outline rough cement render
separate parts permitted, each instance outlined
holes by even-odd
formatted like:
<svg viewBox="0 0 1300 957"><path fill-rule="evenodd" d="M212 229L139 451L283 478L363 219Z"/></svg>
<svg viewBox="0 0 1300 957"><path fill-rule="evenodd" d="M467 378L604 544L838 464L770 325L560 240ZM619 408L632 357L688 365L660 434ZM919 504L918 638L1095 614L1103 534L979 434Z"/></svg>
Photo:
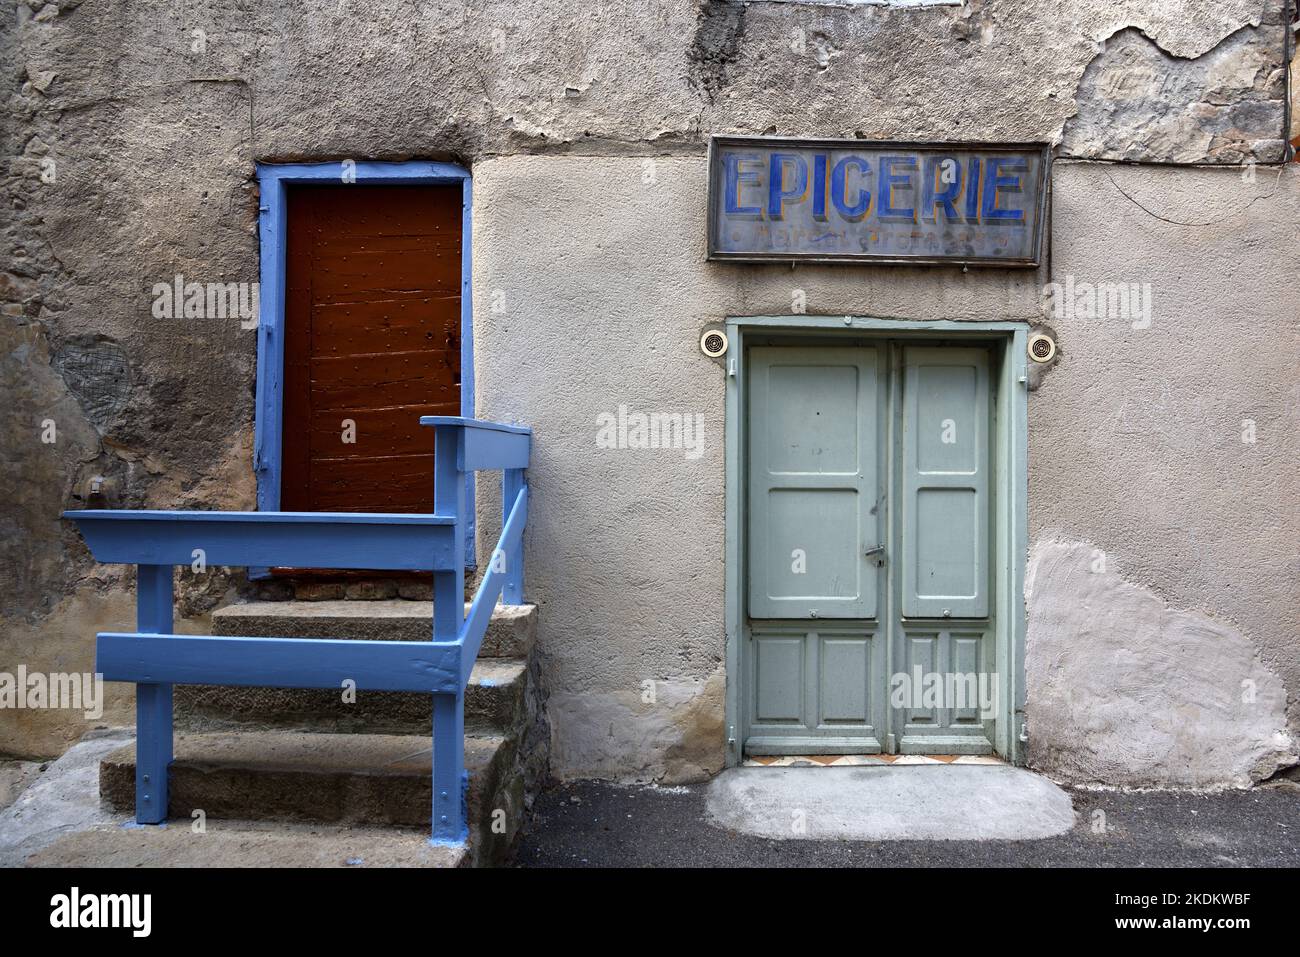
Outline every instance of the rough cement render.
<svg viewBox="0 0 1300 957"><path fill-rule="evenodd" d="M662 740L682 728L683 718L639 703L642 681L702 689L722 655L722 372L694 348L698 326L734 314L788 313L791 288L807 289L810 311L934 318L1028 318L1036 289L1019 274L892 271L871 273L820 268L706 266L702 261L702 162L684 158L658 160L655 184L643 183L636 159L519 157L483 163L478 172L476 283L505 307L478 311L480 414L530 423L535 429L533 518L527 540L530 595L543 608L538 641L546 656L558 774L653 778L664 774ZM1294 272L1295 172L1195 171L1060 163L1057 170L1053 279L1153 282L1153 329L1138 331L1116 319L1056 321L1063 357L1030 400L1031 518L1035 537L1053 522L1081 539L1102 528L1114 531L1106 545L1184 607L1251 624L1245 632L1290 687L1296 683L1294 551L1285 540L1300 520L1284 480L1296 441L1292 421L1294 345L1285 335L1286 285ZM595 416L623 404L638 409L704 414L706 452L692 461L679 452L596 449ZM1258 418L1262 439L1255 447L1240 443L1241 417ZM1157 780L1174 770L1149 763L1132 773ZM720 737L696 764L705 769L720 760ZM681 693L658 699L684 717ZM1192 536L1208 553L1202 560L1184 546Z"/></svg>
<svg viewBox="0 0 1300 957"><path fill-rule="evenodd" d="M721 666L721 380L693 346L698 326L728 314L788 311L792 288L807 290L810 311L957 318L1032 318L1044 274L702 265L703 147L709 133L1058 140L1072 116L1082 148L1133 159L1228 162L1262 150L1283 121L1269 59L1284 32L1277 0L1175 2L1080 0L1054 5L988 0L928 9L844 8L705 0L604 0L575 9L556 0L459 2L139 3L22 2L0 30L0 61L11 65L0 137L6 267L0 280L3 389L16 411L0 432L8 500L0 526L0 668L89 661L94 630L130 621L130 574L94 565L73 530L56 521L94 475L106 475L120 507L250 508L255 340L236 320L154 320L151 287L178 274L203 283L257 281L255 160L434 157L458 160L474 168L481 412L541 423L531 564L561 566L531 578L553 611L542 648L565 694L588 691L598 712L652 678L704 692ZM591 456L589 417L621 401L706 412L714 437L700 461L668 467ZM1132 111L1098 105L1089 78L1137 31L1170 66L1172 103L1196 123L1135 129ZM625 753L631 730L592 750L578 737L572 770L657 777L671 763L708 770L720 760L710 723L682 698L670 722L687 752L643 766ZM55 755L86 726L77 716L50 712L37 727L0 714L4 747L27 754ZM201 614L245 587L241 576L219 571L202 581L178 578L179 612ZM77 377L75 350L93 350L114 373ZM641 525L653 528L648 542L597 549ZM529 355L515 396L505 361ZM38 422L56 419L59 443L40 444ZM507 292L505 315L485 311L493 288ZM1095 133L1110 117L1124 119L1114 143ZM605 154L562 163L526 154ZM576 352L592 329L597 357ZM638 604L619 596L627 587L644 590ZM659 178L646 188L647 159Z"/></svg>
<svg viewBox="0 0 1300 957"><path fill-rule="evenodd" d="M1027 655L1029 763L1071 783L1177 787L1248 786L1299 760L1296 741L1286 732L1286 691L1276 674L1264 667L1252 642L1231 626L1201 614L1173 609L1152 591L1125 581L1114 560L1098 567L1091 543L1045 540L1034 546L1025 583L1032 630Z"/></svg>
<svg viewBox="0 0 1300 957"><path fill-rule="evenodd" d="M1284 35L1280 0L1210 3L1089 2L1046 5L971 0L960 7L919 10L805 7L783 4L703 3L691 50L691 82L707 101L699 121L706 130L790 135L1059 141L1061 130L1074 113L1116 93L1079 86L1117 32L1130 30L1147 37L1163 72L1180 78L1167 92L1153 96L1152 107L1164 111L1183 94L1196 103L1213 102L1218 76L1209 77L1210 90L1200 91L1198 71L1181 80L1185 60L1202 57L1239 29L1258 41L1259 49L1230 48L1219 60L1220 64L1242 55L1269 64L1244 89L1258 109L1239 118L1255 137L1275 143L1280 137L1283 98L1279 82ZM1142 134L1153 139L1148 151L1141 140L1129 148L1135 159L1165 159L1168 135ZM839 100L833 94L850 76L855 80L848 100ZM1206 152L1195 161L1235 162L1234 157ZM1103 131L1095 130L1101 148L1111 149L1111 138ZM1190 117L1221 128L1222 116ZM1193 143L1181 150L1193 154L1200 131L1188 130ZM1234 63L1225 69L1235 73L1245 69Z"/></svg>
<svg viewBox="0 0 1300 957"><path fill-rule="evenodd" d="M653 685L640 684L630 692L565 693L549 697L548 710L553 727L552 764L559 777L599 777L670 784L703 780L723 767L725 671L720 668L706 680L643 679ZM647 687L651 688L654 700L648 700Z"/></svg>
<svg viewBox="0 0 1300 957"><path fill-rule="evenodd" d="M1029 400L1029 529L1037 560L1058 571L1037 570L1028 591L1027 672L1030 755L1039 767L1075 780L1237 785L1260 779L1293 755L1300 725L1300 613L1296 598L1300 566L1294 539L1300 516L1293 464L1300 459L1294 279L1300 272L1300 169L1293 165L1255 173L1058 163L1055 170L1053 280L1152 283L1152 322L1146 330L1121 319L1067 319L1053 322L1062 357ZM1089 542L1087 561L1103 560L1106 576L1081 575L1050 550L1052 542ZM1091 703L1063 697L1072 680L1105 698ZM1238 698L1247 679L1259 686L1257 702L1248 708ZM1247 420L1254 424L1256 442L1242 441Z"/></svg>

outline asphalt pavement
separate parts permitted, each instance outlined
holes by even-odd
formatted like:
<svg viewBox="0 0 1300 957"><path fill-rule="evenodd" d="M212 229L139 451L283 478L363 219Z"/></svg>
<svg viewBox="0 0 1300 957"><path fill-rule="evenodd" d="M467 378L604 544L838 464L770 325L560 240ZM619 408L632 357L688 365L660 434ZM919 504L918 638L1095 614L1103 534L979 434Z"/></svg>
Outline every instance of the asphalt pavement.
<svg viewBox="0 0 1300 957"><path fill-rule="evenodd" d="M1063 835L1033 840L907 840L869 841L775 839L744 835L708 823L705 785L669 788L584 782L552 788L537 797L531 822L517 848L513 864L522 867L1300 867L1300 787L1292 784L1213 793L1156 791L1132 792L1067 789L1076 813L1075 827ZM836 773L833 768L809 773Z"/></svg>

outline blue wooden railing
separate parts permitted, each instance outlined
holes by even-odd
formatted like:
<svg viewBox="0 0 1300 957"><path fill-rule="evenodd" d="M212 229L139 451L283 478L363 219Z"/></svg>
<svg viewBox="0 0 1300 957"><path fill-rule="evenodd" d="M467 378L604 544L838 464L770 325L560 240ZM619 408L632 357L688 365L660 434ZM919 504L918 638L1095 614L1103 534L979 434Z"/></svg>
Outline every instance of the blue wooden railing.
<svg viewBox="0 0 1300 957"><path fill-rule="evenodd" d="M182 683L305 688L339 688L350 678L358 690L428 692L433 696L432 842L460 845L467 837L463 704L465 688L496 602L519 605L523 599L523 533L527 519L528 489L525 480L531 445L530 429L458 417L429 416L419 422L435 428L434 514L403 514L82 510L63 513L75 522L97 561L138 565L136 632L99 633L96 670L107 680L137 684L136 821L154 825L167 819L168 769L173 757L172 684ZM200 554L207 565L432 571L435 583L431 642L174 635L172 566L192 563ZM503 524L500 540L468 611L464 608L464 560L467 523L466 479L471 472L490 469L503 471Z"/></svg>

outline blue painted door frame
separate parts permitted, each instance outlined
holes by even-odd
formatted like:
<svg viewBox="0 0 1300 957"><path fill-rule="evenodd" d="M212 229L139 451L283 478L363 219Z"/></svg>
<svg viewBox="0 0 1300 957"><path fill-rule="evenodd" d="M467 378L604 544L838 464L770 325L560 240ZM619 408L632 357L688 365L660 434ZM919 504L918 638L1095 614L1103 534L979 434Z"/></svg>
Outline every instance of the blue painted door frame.
<svg viewBox="0 0 1300 957"><path fill-rule="evenodd" d="M444 185L461 183L463 195L461 287L461 415L472 419L474 413L473 321L471 284L472 264L472 189L470 172L459 165L433 161L377 162L343 160L308 164L256 164L259 187L260 286L257 355L255 436L253 465L257 481L257 507L259 511L280 511L283 422L287 192L291 185L337 186L344 189L378 185ZM474 488L472 472L468 477L466 565L473 568L475 531ZM266 570L250 568L250 573L260 577Z"/></svg>

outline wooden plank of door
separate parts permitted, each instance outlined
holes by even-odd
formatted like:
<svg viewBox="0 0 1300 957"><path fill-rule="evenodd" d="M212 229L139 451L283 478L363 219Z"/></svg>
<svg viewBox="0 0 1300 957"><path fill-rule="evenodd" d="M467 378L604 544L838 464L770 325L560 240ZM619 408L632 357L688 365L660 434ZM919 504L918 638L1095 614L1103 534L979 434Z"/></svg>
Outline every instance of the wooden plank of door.
<svg viewBox="0 0 1300 957"><path fill-rule="evenodd" d="M419 426L419 417L460 409L460 316L462 195L460 186L314 186L292 188L288 198L285 407L281 507L287 510L316 511L431 512L433 435Z"/></svg>

